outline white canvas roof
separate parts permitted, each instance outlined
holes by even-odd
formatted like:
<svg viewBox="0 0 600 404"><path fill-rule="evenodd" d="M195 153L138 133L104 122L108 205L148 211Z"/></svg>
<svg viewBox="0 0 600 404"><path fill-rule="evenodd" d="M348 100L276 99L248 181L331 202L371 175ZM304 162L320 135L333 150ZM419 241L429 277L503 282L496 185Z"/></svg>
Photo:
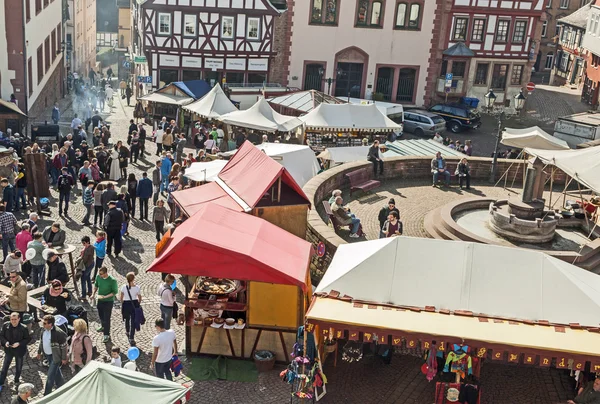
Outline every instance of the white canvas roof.
<svg viewBox="0 0 600 404"><path fill-rule="evenodd" d="M537 126L521 129L506 128L502 134L502 138L501 143L507 146L520 148L522 149L527 147L550 150L562 150L569 149L568 145L565 141L550 135Z"/></svg>
<svg viewBox="0 0 600 404"><path fill-rule="evenodd" d="M178 105L185 105L195 100L190 97L186 97L163 93L158 92L154 92L139 98L139 100L148 101L167 104Z"/></svg>
<svg viewBox="0 0 600 404"><path fill-rule="evenodd" d="M163 379L145 373L120 368L96 361L91 361L83 369L63 386L36 402L42 404L58 404L84 402L88 404L128 403L172 404L184 397L189 388L178 383Z"/></svg>
<svg viewBox="0 0 600 404"><path fill-rule="evenodd" d="M317 106L322 103L339 104L346 103L336 98L316 90L307 90L298 92L290 93L268 99L268 102L273 105L274 104L300 111L304 113L312 111Z"/></svg>
<svg viewBox="0 0 600 404"><path fill-rule="evenodd" d="M540 158L544 163L554 165L586 187L592 189L595 193L600 193L600 146L596 146L583 149L571 150L546 150L530 148L525 149L526 153Z"/></svg>
<svg viewBox="0 0 600 404"><path fill-rule="evenodd" d="M258 149L262 150L269 156L286 168L298 185L302 187L313 177L319 172L320 168L314 153L309 146L278 143L264 143L256 146ZM226 152L221 154L225 156L231 156L235 154L237 150ZM192 168L197 164L205 164L203 163L193 163ZM186 169L186 176L189 174Z"/></svg>
<svg viewBox="0 0 600 404"><path fill-rule="evenodd" d="M223 115L218 119L227 124L252 129L269 132L273 132L277 131L288 132L293 130L302 125L302 121L295 117L283 115L276 112L272 108L264 98L260 98L253 106L246 110L234 111Z"/></svg>
<svg viewBox="0 0 600 404"><path fill-rule="evenodd" d="M190 104L186 105L183 109L189 111L206 118L213 119L225 114L238 110L231 102L218 83L204 96L204 97Z"/></svg>
<svg viewBox="0 0 600 404"><path fill-rule="evenodd" d="M381 112L387 116L395 115L399 114L403 114L403 106L400 104L379 101L375 102L371 100L362 99L358 98L350 98L349 101L352 104L358 104L365 105L372 104L376 105ZM336 97L340 100L345 102L349 99L346 97Z"/></svg>
<svg viewBox="0 0 600 404"><path fill-rule="evenodd" d="M335 147L327 148L317 156L320 158L327 160L331 160L335 164L362 160L366 160L367 153L370 146L352 146L348 147Z"/></svg>
<svg viewBox="0 0 600 404"><path fill-rule="evenodd" d="M377 132L382 131L390 131L400 130L401 126L397 124L390 119L377 108L375 104L364 105L356 104L322 104L306 115L299 118L305 123L307 128L319 130L337 130L342 131L357 130Z"/></svg>
<svg viewBox="0 0 600 404"><path fill-rule="evenodd" d="M189 180L196 181L204 181L211 182L215 181L222 168L227 164L228 160L211 160L213 161L201 162L197 162L193 163L190 167L185 170L185 175Z"/></svg>
<svg viewBox="0 0 600 404"><path fill-rule="evenodd" d="M340 296L347 295L356 300L418 307L435 306L436 310L463 310L489 316L533 321L540 320L563 324L576 323L587 326L597 327L600 323L600 276L536 251L466 242L404 237L396 237L349 244L339 246L333 260L318 286L316 292L338 291Z"/></svg>

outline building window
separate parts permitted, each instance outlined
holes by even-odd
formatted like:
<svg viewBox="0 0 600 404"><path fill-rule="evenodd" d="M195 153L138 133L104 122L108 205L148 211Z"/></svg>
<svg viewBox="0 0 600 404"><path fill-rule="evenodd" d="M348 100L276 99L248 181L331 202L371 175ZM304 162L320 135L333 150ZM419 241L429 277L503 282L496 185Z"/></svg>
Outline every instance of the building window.
<svg viewBox="0 0 600 404"><path fill-rule="evenodd" d="M520 85L522 80L523 66L524 65L513 65L512 69L511 80L510 84L513 85Z"/></svg>
<svg viewBox="0 0 600 404"><path fill-rule="evenodd" d="M463 40L463 42L466 38L467 28L468 22L468 18L460 17L456 18L455 17L454 31L453 36L453 40Z"/></svg>
<svg viewBox="0 0 600 404"><path fill-rule="evenodd" d="M184 36L194 36L196 35L196 31L197 23L196 15L184 15Z"/></svg>
<svg viewBox="0 0 600 404"><path fill-rule="evenodd" d="M545 65L545 69L551 69L553 68L554 56L553 52L549 52L546 56Z"/></svg>
<svg viewBox="0 0 600 404"><path fill-rule="evenodd" d="M486 20L484 19L475 19L473 22L472 35L471 40L474 41L478 42L483 41L483 39L485 28L485 24Z"/></svg>
<svg viewBox="0 0 600 404"><path fill-rule="evenodd" d="M406 18L407 8L407 4L405 3L399 3L396 8L396 12L395 27L398 28L405 28L406 24L405 22Z"/></svg>
<svg viewBox="0 0 600 404"><path fill-rule="evenodd" d="M44 43L45 61L45 72L47 73L50 68L51 63L50 50L50 37L48 36L45 41Z"/></svg>
<svg viewBox="0 0 600 404"><path fill-rule="evenodd" d="M395 29L407 29L420 30L420 16L421 3L407 3L399 2L396 6Z"/></svg>
<svg viewBox="0 0 600 404"><path fill-rule="evenodd" d="M44 8L46 8L49 4L49 0L44 0Z"/></svg>
<svg viewBox="0 0 600 404"><path fill-rule="evenodd" d="M266 83L267 77L266 78L266 73L248 73L247 76L247 83L252 84L262 84Z"/></svg>
<svg viewBox="0 0 600 404"><path fill-rule="evenodd" d="M441 77L445 78L448 68L448 61L443 59L440 71L440 77Z"/></svg>
<svg viewBox="0 0 600 404"><path fill-rule="evenodd" d="M62 22L57 25L57 41L56 45L58 49L62 49ZM71 44L70 36L66 44L65 45L65 49Z"/></svg>
<svg viewBox="0 0 600 404"><path fill-rule="evenodd" d="M52 60L53 62L56 58L57 54L56 35L56 29L54 29L51 34L51 44Z"/></svg>
<svg viewBox="0 0 600 404"><path fill-rule="evenodd" d="M42 80L44 75L43 54L43 49L42 45L40 45L37 50L37 83L40 84Z"/></svg>
<svg viewBox="0 0 600 404"><path fill-rule="evenodd" d="M247 31L246 38L250 40L259 40L260 38L260 18L252 17L251 17L247 19Z"/></svg>
<svg viewBox="0 0 600 404"><path fill-rule="evenodd" d="M221 20L221 38L226 39L233 39L234 37L234 17L227 16L223 16Z"/></svg>
<svg viewBox="0 0 600 404"><path fill-rule="evenodd" d="M378 27L382 26L382 12L383 8L382 1L376 0L360 0L358 4L356 20L356 26L374 26Z"/></svg>
<svg viewBox="0 0 600 404"><path fill-rule="evenodd" d="M544 21L542 27L542 31L541 35L542 37L546 37L547 33L547 29L548 21Z"/></svg>
<svg viewBox="0 0 600 404"><path fill-rule="evenodd" d="M475 79L474 84L477 85L487 85L487 80L488 74L489 64L485 63L481 63L477 65Z"/></svg>
<svg viewBox="0 0 600 404"><path fill-rule="evenodd" d="M30 2L30 0L26 0L25 6L26 18L26 22L29 22L31 18L30 7L31 7Z"/></svg>
<svg viewBox="0 0 600 404"><path fill-rule="evenodd" d="M337 24L338 4L338 0L312 0L311 15L310 20L311 24Z"/></svg>
<svg viewBox="0 0 600 404"><path fill-rule="evenodd" d="M513 36L513 42L518 43L523 43L525 39L526 30L527 26L527 22L525 21L516 21Z"/></svg>
<svg viewBox="0 0 600 404"><path fill-rule="evenodd" d="M560 7L561 9L565 9L569 8L569 0L560 0Z"/></svg>
<svg viewBox="0 0 600 404"><path fill-rule="evenodd" d="M507 75L509 66L508 64L495 64L493 70L492 78L492 82L491 86L493 89L504 90L506 86Z"/></svg>
<svg viewBox="0 0 600 404"><path fill-rule="evenodd" d="M35 0L35 7L36 15L38 15L42 10L42 0Z"/></svg>
<svg viewBox="0 0 600 404"><path fill-rule="evenodd" d="M507 42L510 22L509 20L499 20L497 24L495 40L497 42Z"/></svg>
<svg viewBox="0 0 600 404"><path fill-rule="evenodd" d="M27 66L28 86L28 92L29 96L31 96L33 92L33 79L32 62L32 58L28 58Z"/></svg>
<svg viewBox="0 0 600 404"><path fill-rule="evenodd" d="M161 13L159 13L158 16L159 23L158 24L158 34L161 35L170 35L171 33L171 14Z"/></svg>
<svg viewBox="0 0 600 404"><path fill-rule="evenodd" d="M556 25L555 30L555 37L558 37L560 34L561 27L558 25Z"/></svg>
<svg viewBox="0 0 600 404"><path fill-rule="evenodd" d="M546 8L551 8L552 6L552 0L547 0L546 4Z"/></svg>
<svg viewBox="0 0 600 404"><path fill-rule="evenodd" d="M413 29L417 29L419 28L420 16L420 8L421 8L420 4L412 3L410 9L409 21L408 24L409 28Z"/></svg>
<svg viewBox="0 0 600 404"><path fill-rule="evenodd" d="M244 73L242 72L227 72L226 75L226 82L230 84L243 84L244 82Z"/></svg>
<svg viewBox="0 0 600 404"><path fill-rule="evenodd" d="M564 72L568 71L568 67L569 61L570 58L568 53L566 53L562 52L560 58L560 70Z"/></svg>
<svg viewBox="0 0 600 404"><path fill-rule="evenodd" d="M466 62L462 61L453 61L452 64L452 71L453 77L464 77L466 68Z"/></svg>

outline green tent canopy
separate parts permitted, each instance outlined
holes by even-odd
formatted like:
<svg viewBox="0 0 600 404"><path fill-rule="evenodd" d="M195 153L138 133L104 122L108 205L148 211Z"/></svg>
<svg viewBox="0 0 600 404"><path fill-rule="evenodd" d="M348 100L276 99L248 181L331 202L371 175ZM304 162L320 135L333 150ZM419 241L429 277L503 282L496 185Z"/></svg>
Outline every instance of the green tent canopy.
<svg viewBox="0 0 600 404"><path fill-rule="evenodd" d="M39 404L47 404L54 403L58 404L80 402L84 396L86 404L126 403L172 404L185 396L190 387L183 386L178 383L159 378L140 372L119 368L93 360L88 364L74 377L67 383L52 393L35 402Z"/></svg>

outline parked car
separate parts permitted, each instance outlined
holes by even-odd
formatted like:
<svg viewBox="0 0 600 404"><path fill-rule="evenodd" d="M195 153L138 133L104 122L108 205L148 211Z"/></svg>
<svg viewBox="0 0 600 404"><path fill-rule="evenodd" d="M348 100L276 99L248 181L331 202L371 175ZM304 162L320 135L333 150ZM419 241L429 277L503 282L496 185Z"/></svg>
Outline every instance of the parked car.
<svg viewBox="0 0 600 404"><path fill-rule="evenodd" d="M480 127L481 123L481 119L478 111L463 104L437 104L429 109L430 112L437 114L444 118L447 126L453 133L457 133L467 129L476 129Z"/></svg>
<svg viewBox="0 0 600 404"><path fill-rule="evenodd" d="M403 131L413 133L418 136L433 136L437 132L443 133L445 131L446 125L445 119L436 114L423 110L415 109L404 112L404 120Z"/></svg>

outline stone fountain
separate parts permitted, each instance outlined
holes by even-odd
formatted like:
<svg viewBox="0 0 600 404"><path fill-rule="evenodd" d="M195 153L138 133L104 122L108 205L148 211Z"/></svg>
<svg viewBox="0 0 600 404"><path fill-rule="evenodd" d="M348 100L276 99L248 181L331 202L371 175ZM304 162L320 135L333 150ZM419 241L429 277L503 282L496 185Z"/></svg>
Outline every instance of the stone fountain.
<svg viewBox="0 0 600 404"><path fill-rule="evenodd" d="M539 159L535 158L528 162L521 200L499 200L491 202L489 206L490 217L489 222L491 229L497 234L509 240L535 244L547 243L553 239L559 219L555 215L554 211L544 211L545 201L543 197L544 185L547 175L543 170L544 165Z"/></svg>

